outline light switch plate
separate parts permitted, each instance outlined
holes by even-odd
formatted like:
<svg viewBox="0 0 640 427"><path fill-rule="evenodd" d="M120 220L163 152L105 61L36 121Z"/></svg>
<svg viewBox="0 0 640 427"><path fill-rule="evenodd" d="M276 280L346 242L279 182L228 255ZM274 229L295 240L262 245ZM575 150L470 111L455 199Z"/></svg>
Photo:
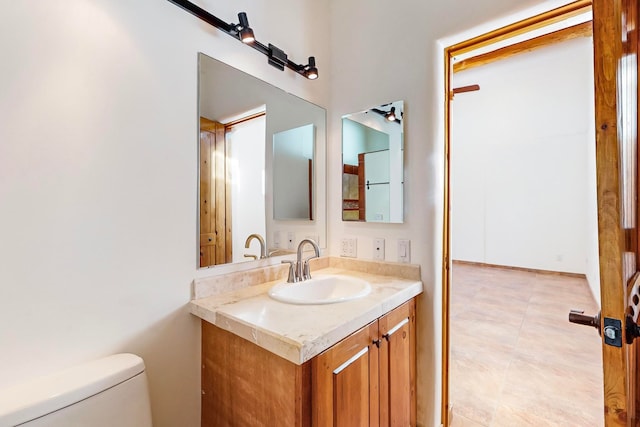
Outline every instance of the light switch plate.
<svg viewBox="0 0 640 427"><path fill-rule="evenodd" d="M405 263L411 263L410 239L398 239L398 262Z"/></svg>
<svg viewBox="0 0 640 427"><path fill-rule="evenodd" d="M385 257L385 240L381 238L374 238L373 241L373 258L376 260L380 260L384 261Z"/></svg>
<svg viewBox="0 0 640 427"><path fill-rule="evenodd" d="M281 246L281 234L279 231L275 231L273 235L274 237L273 243L274 242L273 246L276 248L280 248Z"/></svg>

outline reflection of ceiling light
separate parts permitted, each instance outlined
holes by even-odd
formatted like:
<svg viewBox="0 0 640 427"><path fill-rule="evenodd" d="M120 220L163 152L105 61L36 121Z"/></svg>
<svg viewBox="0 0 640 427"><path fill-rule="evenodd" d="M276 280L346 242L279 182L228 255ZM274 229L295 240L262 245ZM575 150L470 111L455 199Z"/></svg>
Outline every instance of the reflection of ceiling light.
<svg viewBox="0 0 640 427"><path fill-rule="evenodd" d="M395 107L391 107L390 111L385 115L385 118L389 121L395 121L396 119L395 111Z"/></svg>
<svg viewBox="0 0 640 427"><path fill-rule="evenodd" d="M213 15L207 11L187 0L167 0L178 6L202 20L244 43L252 47L268 57L268 63L283 71L285 67L309 79L313 80L318 78L318 71L316 66L314 57L309 57L309 63L306 65L295 63L288 59L286 53L271 44L266 45L255 39L254 33L249 25L247 16L245 12L238 13L239 24L228 23Z"/></svg>

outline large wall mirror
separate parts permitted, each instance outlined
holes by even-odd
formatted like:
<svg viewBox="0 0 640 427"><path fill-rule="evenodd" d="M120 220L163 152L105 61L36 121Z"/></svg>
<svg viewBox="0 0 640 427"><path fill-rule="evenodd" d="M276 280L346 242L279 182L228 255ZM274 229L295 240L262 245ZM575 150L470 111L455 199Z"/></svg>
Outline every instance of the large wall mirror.
<svg viewBox="0 0 640 427"><path fill-rule="evenodd" d="M403 182L404 170L403 166L404 140L404 101L398 101L375 106L364 111L342 116L343 201L342 213L344 221L403 223Z"/></svg>
<svg viewBox="0 0 640 427"><path fill-rule="evenodd" d="M323 248L326 244L326 204L325 171L326 110L203 54L199 54L199 251L199 267L207 267L223 264L251 261L259 258L280 255L294 248L297 242L306 237L314 238Z"/></svg>

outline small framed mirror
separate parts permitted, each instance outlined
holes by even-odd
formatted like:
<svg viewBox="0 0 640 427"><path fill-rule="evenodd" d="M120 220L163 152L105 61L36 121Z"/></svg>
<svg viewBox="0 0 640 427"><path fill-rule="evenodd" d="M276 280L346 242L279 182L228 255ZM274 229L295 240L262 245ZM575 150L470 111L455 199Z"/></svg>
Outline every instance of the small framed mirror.
<svg viewBox="0 0 640 427"><path fill-rule="evenodd" d="M342 116L342 155L343 161L342 176L343 190L342 217L344 221L403 223L404 137L404 101L397 101L372 107L363 111Z"/></svg>

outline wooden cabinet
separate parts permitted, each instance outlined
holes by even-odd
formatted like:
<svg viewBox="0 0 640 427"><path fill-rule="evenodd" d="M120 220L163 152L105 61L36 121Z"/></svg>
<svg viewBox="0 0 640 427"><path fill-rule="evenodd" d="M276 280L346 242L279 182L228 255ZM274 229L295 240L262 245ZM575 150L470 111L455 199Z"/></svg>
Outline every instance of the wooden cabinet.
<svg viewBox="0 0 640 427"><path fill-rule="evenodd" d="M202 320L202 426L360 426L403 427L416 425L415 372L415 301L411 300L354 333L303 365L296 365L250 342Z"/></svg>
<svg viewBox="0 0 640 427"><path fill-rule="evenodd" d="M394 426L414 426L416 422L415 389L415 304L413 300L406 303L366 326L311 360L312 382L312 413L313 425L318 427L331 426L378 426L383 427Z"/></svg>

